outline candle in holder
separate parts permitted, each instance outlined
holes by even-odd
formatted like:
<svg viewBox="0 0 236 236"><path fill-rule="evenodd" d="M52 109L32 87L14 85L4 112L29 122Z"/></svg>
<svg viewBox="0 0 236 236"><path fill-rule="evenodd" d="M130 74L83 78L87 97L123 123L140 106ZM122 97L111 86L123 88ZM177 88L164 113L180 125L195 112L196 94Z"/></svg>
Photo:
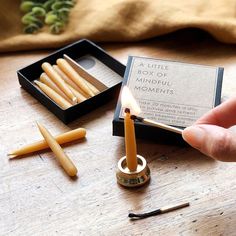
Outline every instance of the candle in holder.
<svg viewBox="0 0 236 236"><path fill-rule="evenodd" d="M116 174L117 182L122 185L128 187L135 187L140 186L148 182L150 178L150 170L144 157L137 155L136 144L135 133L134 122L131 115L137 115L141 112L139 106L129 90L128 87L124 86L121 96L121 100L122 106L125 110L124 121L124 133L125 137L126 155L119 160L118 165L118 170Z"/></svg>
<svg viewBox="0 0 236 236"><path fill-rule="evenodd" d="M125 110L124 125L125 140L126 154L126 158L127 166L130 171L135 171L137 168L137 152L135 135L134 122L131 118L130 109L126 108Z"/></svg>
<svg viewBox="0 0 236 236"><path fill-rule="evenodd" d="M124 126L125 140L126 154L126 158L127 166L130 171L135 171L137 168L137 156L135 132L134 126L134 122L131 118L131 114L135 114L139 113L140 109L129 90L126 86L123 89L121 99L122 107L125 108Z"/></svg>

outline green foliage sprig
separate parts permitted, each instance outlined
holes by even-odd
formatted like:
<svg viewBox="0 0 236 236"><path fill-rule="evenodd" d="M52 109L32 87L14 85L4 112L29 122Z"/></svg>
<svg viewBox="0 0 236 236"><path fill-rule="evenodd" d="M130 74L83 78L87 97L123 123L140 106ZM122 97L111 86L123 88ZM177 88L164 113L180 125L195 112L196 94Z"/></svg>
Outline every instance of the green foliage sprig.
<svg viewBox="0 0 236 236"><path fill-rule="evenodd" d="M58 34L62 32L69 19L69 14L71 9L75 4L75 0L22 0L20 7L20 10L25 14L22 18L21 22L25 25L24 30L25 33L35 33L46 24L50 26L50 32L54 34Z"/></svg>

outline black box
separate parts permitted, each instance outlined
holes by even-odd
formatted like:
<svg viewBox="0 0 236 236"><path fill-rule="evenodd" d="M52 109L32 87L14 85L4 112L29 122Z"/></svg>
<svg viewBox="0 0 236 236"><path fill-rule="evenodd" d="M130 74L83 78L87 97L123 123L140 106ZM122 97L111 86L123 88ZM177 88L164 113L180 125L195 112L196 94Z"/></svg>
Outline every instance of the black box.
<svg viewBox="0 0 236 236"><path fill-rule="evenodd" d="M195 121L206 112L219 104L221 99L221 93L223 74L223 68L208 66L191 64L150 58L138 57L129 56L122 87L126 84L143 111L139 116L146 118L162 123L183 129ZM183 143L182 135L136 121L135 122L135 130L137 138L151 139L159 142L168 143ZM124 136L124 125L120 98L122 98L120 93L113 121L113 135L118 136Z"/></svg>
<svg viewBox="0 0 236 236"><path fill-rule="evenodd" d="M105 51L89 40L84 39L79 41L65 47L34 63L28 66L17 71L17 73L20 85L41 103L45 106L52 112L61 120L65 123L68 123L74 120L80 116L87 113L103 104L104 104L115 96L119 97L118 96L119 89L122 81L125 70L125 66L109 55ZM43 62L48 62L51 64L56 64L56 60L59 58L63 58L64 53L71 58L79 63L80 60L83 56L90 55L95 58L108 68L108 70L115 72L117 74L117 78L121 77L118 82L104 91L88 99L65 110L60 107L34 85L33 81L39 78L42 72L41 66Z"/></svg>

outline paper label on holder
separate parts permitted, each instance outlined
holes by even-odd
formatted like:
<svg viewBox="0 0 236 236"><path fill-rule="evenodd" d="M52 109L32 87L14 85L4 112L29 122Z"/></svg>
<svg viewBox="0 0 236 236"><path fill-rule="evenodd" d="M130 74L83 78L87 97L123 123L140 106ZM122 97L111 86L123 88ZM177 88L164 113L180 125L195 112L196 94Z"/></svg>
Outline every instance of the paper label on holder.
<svg viewBox="0 0 236 236"><path fill-rule="evenodd" d="M159 122L175 126L186 127L194 123L201 116L214 107L218 72L218 68L209 66L191 64L147 58L137 57L132 57L132 59L128 75L127 85L140 106L142 111L140 116L146 118ZM119 117L123 117L122 113Z"/></svg>

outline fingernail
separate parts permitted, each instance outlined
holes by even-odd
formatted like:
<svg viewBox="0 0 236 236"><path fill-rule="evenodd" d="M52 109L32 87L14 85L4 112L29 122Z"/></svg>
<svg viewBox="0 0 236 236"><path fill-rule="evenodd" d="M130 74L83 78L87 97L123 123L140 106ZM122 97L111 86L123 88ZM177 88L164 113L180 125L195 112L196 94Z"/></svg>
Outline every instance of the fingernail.
<svg viewBox="0 0 236 236"><path fill-rule="evenodd" d="M203 129L197 126L191 126L184 129L183 134L183 139L192 146L196 148L200 148L204 139L205 133Z"/></svg>

